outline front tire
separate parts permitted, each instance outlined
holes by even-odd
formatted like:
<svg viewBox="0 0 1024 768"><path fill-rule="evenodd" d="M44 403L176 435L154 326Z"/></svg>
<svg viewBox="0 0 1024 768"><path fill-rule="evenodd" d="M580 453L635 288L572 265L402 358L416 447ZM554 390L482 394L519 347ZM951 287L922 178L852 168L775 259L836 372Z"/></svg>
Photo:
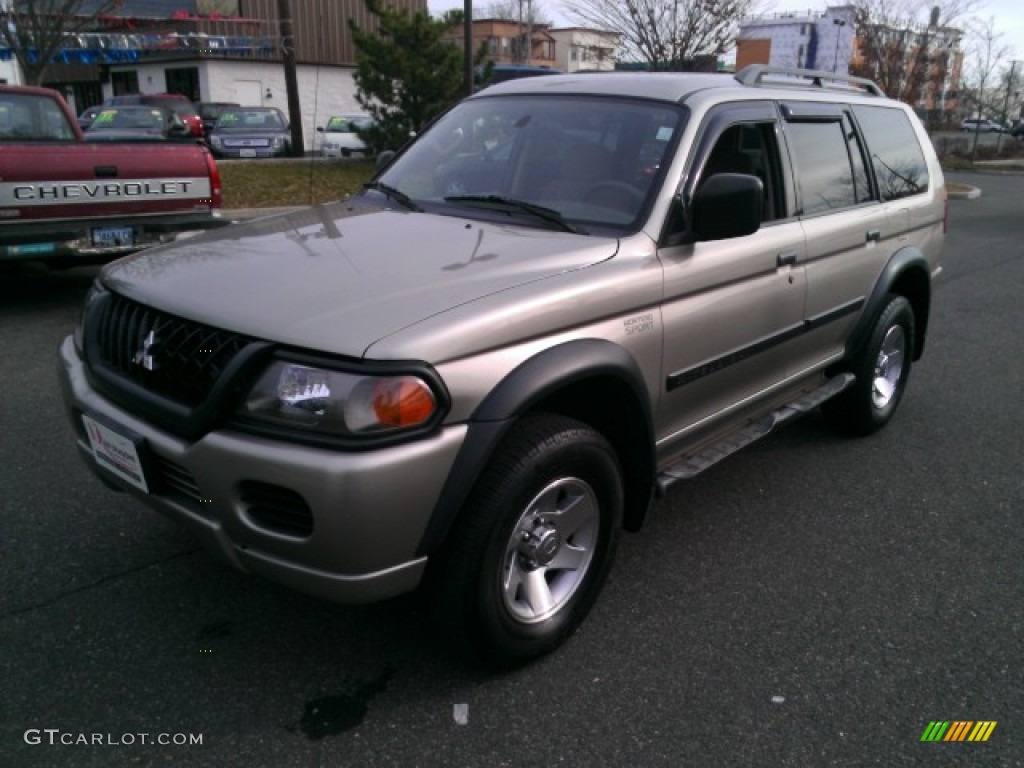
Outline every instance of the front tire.
<svg viewBox="0 0 1024 768"><path fill-rule="evenodd" d="M840 395L824 404L823 411L831 425L843 432L856 435L868 435L878 431L891 420L906 389L914 353L915 333L915 319L912 307L905 297L890 294L886 305L879 315L867 343L853 360L850 369L856 375L856 382Z"/></svg>
<svg viewBox="0 0 1024 768"><path fill-rule="evenodd" d="M433 577L433 596L447 632L455 632L460 645L468 644L485 663L499 668L519 665L554 650L576 629L595 601L611 565L622 519L623 497L621 471L614 450L600 434L581 422L560 416L541 414L527 416L515 426L482 476L454 525Z"/></svg>

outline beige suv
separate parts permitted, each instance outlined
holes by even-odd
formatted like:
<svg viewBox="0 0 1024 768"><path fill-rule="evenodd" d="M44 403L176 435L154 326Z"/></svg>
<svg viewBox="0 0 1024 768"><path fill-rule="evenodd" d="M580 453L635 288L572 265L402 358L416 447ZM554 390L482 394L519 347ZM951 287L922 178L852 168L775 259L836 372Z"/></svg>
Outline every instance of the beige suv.
<svg viewBox="0 0 1024 768"><path fill-rule="evenodd" d="M555 649L584 618L610 569L619 531L639 528L652 500L792 417L820 406L826 418L848 433L869 434L891 421L923 345L945 226L945 183L928 138L911 111L865 80L752 66L736 74L585 74L526 79L490 87L452 108L351 199L238 225L128 258L107 267L88 296L81 325L60 350L63 391L82 455L102 479L185 525L233 566L339 602L380 600L424 585L440 612L438 621L492 663L514 665Z"/></svg>

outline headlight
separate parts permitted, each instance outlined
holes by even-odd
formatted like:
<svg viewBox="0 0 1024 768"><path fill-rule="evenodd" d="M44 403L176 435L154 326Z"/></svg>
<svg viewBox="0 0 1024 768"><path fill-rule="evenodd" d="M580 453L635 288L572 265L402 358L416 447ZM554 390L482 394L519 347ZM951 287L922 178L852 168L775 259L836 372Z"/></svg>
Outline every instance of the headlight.
<svg viewBox="0 0 1024 768"><path fill-rule="evenodd" d="M271 425L305 429L324 435L346 437L382 435L426 425L438 411L438 403L434 392L426 381L415 375L363 375L309 366L283 361L275 361L266 369L253 386L240 410L240 415Z"/></svg>
<svg viewBox="0 0 1024 768"><path fill-rule="evenodd" d="M209 139L211 146L220 148L222 144L222 139L220 136L212 135L212 133Z"/></svg>
<svg viewBox="0 0 1024 768"><path fill-rule="evenodd" d="M276 149L280 148L284 146L286 141L285 137L281 136L274 136L272 142L273 140L273 147Z"/></svg>

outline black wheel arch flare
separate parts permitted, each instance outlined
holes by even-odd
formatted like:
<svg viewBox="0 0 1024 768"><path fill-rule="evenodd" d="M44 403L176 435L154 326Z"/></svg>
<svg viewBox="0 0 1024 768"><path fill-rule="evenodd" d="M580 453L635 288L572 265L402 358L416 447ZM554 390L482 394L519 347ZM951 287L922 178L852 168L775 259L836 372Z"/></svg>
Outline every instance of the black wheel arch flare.
<svg viewBox="0 0 1024 768"><path fill-rule="evenodd" d="M639 529L653 493L656 463L653 424L645 380L636 361L625 349L609 341L598 339L582 339L568 342L549 348L520 364L503 379L478 406L468 421L468 430L418 548L418 555L429 555L440 547L474 485L508 430L522 414L535 410L551 410L586 422L603 433L616 450L622 467L625 486L624 526L630 530ZM609 394L620 396L613 402L600 402L600 396Z"/></svg>
<svg viewBox="0 0 1024 768"><path fill-rule="evenodd" d="M912 360L917 361L922 355L926 336L931 297L931 280L930 267L927 259L917 246L908 246L894 253L883 269L867 301L856 326L847 341L845 359L849 360L857 354L870 337L875 319L885 306L887 298L892 292L903 296L911 303L915 317L915 334Z"/></svg>

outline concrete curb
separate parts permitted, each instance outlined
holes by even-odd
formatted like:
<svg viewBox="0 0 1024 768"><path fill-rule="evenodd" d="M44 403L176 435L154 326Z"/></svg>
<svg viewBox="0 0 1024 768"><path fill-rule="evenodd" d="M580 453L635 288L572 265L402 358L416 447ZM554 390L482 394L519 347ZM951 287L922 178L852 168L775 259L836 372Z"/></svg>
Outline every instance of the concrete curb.
<svg viewBox="0 0 1024 768"><path fill-rule="evenodd" d="M961 189L951 189L947 186L947 194L949 199L975 199L981 196L982 192L981 188L963 184L955 184Z"/></svg>

